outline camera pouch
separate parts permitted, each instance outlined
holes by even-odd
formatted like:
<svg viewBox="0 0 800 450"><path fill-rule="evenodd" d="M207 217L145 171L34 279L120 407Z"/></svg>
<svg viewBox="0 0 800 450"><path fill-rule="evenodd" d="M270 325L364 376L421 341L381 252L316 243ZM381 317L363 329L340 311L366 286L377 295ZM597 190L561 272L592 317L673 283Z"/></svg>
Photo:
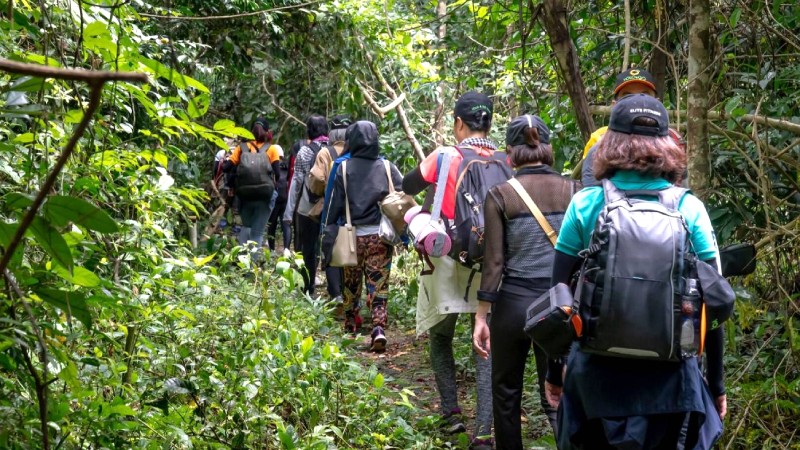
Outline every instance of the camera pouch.
<svg viewBox="0 0 800 450"><path fill-rule="evenodd" d="M573 296L567 284L559 283L537 298L529 307L526 312L526 320L524 330L527 335L552 358L560 357L567 354L573 341L580 337L582 330L582 322L573 305Z"/></svg>

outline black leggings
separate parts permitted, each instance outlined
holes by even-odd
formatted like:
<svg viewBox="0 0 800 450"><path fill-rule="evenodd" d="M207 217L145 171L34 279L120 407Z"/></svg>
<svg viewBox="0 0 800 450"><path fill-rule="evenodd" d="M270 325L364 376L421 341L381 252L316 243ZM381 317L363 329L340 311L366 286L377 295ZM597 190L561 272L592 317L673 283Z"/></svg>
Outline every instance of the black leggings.
<svg viewBox="0 0 800 450"><path fill-rule="evenodd" d="M280 222L283 238L283 245L286 250L290 248L292 234L291 229L291 225L283 222L282 218L286 208L286 200L282 201L278 199L270 217L268 227L268 233L267 237L269 246L272 251L276 249L275 244L276 234L278 225Z"/></svg>
<svg viewBox="0 0 800 450"><path fill-rule="evenodd" d="M316 275L320 235L320 224L317 222L303 215L297 214L295 230L296 236L296 246L295 250L301 252L303 257L305 267L302 271L305 288L304 291L313 297L315 286L315 281Z"/></svg>
<svg viewBox="0 0 800 450"><path fill-rule="evenodd" d="M493 306L490 322L493 406L496 443L497 450L522 449L521 426L521 404L525 366L533 343L523 331L527 309L530 303L549 288L549 280L542 280L541 286L522 295L501 291L500 296ZM540 403L554 431L556 426L556 410L547 403L544 391L544 382L547 369L547 358L542 349L533 345L537 374Z"/></svg>

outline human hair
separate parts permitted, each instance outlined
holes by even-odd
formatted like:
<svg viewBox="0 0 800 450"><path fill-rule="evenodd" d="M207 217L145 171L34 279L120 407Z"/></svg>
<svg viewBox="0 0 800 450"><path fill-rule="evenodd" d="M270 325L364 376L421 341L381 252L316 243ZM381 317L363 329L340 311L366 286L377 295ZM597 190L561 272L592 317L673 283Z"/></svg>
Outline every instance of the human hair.
<svg viewBox="0 0 800 450"><path fill-rule="evenodd" d="M328 133L329 141L332 143L340 142L344 142L347 128L339 128L330 130L329 135Z"/></svg>
<svg viewBox="0 0 800 450"><path fill-rule="evenodd" d="M527 127L523 133L525 144L508 146L508 153L509 161L512 167L519 167L527 164L539 162L543 164L552 165L554 160L552 147L549 143L545 144L540 142L540 136L536 127Z"/></svg>
<svg viewBox="0 0 800 450"><path fill-rule="evenodd" d="M296 156L299 151L305 143L305 141L303 140L298 140L296 141L295 141L291 148L290 154Z"/></svg>
<svg viewBox="0 0 800 450"><path fill-rule="evenodd" d="M253 135L256 142L267 142L271 143L273 138L271 130L266 129L259 123L254 123L250 130Z"/></svg>
<svg viewBox="0 0 800 450"><path fill-rule="evenodd" d="M677 183L683 176L687 166L687 157L670 136L650 136L621 133L609 129L602 137L594 159L593 168L595 176L598 180L611 177L619 170L632 170L642 174L664 178L671 183ZM655 119L640 116L634 120L634 125L647 126L656 126Z"/></svg>
<svg viewBox="0 0 800 450"><path fill-rule="evenodd" d="M491 116L487 114L482 116L478 118L469 118L461 117L461 119L466 126L473 132L479 132L488 133L490 130L492 122Z"/></svg>
<svg viewBox="0 0 800 450"><path fill-rule="evenodd" d="M321 136L328 136L328 125L327 120L323 117L319 115L312 115L308 117L306 122L307 130L307 135L309 139L315 139Z"/></svg>

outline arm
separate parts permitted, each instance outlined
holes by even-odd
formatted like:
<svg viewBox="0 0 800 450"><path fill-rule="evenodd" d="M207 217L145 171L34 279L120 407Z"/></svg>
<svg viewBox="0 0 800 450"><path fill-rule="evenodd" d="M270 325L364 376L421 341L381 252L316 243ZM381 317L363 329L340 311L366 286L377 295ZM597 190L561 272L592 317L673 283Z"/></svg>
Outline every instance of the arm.
<svg viewBox="0 0 800 450"><path fill-rule="evenodd" d="M723 362L724 350L724 329L720 327L712 330L708 330L705 337L706 359L707 370L706 377L709 389L715 401L718 412L723 419L727 409L726 392L724 382L724 366ZM718 269L715 258L705 262Z"/></svg>
<svg viewBox="0 0 800 450"><path fill-rule="evenodd" d="M406 194L415 195L423 191L430 183L424 179L419 166L407 174L402 181L402 189Z"/></svg>
<svg viewBox="0 0 800 450"><path fill-rule="evenodd" d="M505 241L504 212L501 204L502 200L497 198L496 189L491 189L486 197L484 208L484 262L482 266L480 288L477 293L478 301L492 303L497 300L499 287L501 282L504 268L504 255Z"/></svg>
<svg viewBox="0 0 800 450"><path fill-rule="evenodd" d="M294 212L304 185L304 179L309 169L311 156L313 156L313 152L305 145L298 153L295 162L294 172L291 182L287 200L287 205L284 213L283 222L292 222Z"/></svg>
<svg viewBox="0 0 800 450"><path fill-rule="evenodd" d="M342 166L340 165L337 171L334 182L334 186L330 196L330 203L327 212L327 216L325 220L326 225L334 224L345 214L345 194L342 170Z"/></svg>
<svg viewBox="0 0 800 450"><path fill-rule="evenodd" d="M280 167L280 161L278 160L273 162L272 163L271 165L272 169L273 177L276 187L280 179L280 174L281 176Z"/></svg>

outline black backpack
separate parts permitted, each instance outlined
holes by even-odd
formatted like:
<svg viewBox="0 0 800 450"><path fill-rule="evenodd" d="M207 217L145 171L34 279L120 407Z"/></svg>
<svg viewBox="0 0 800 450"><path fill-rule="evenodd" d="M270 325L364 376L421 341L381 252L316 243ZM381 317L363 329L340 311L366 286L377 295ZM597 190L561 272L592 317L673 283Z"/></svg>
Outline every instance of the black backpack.
<svg viewBox="0 0 800 450"><path fill-rule="evenodd" d="M266 154L270 144L266 142L256 153L252 153L246 143L240 144L241 152L240 160L236 172L236 194L240 197L246 200L270 200L275 188L271 164Z"/></svg>
<svg viewBox="0 0 800 450"><path fill-rule="evenodd" d="M452 242L451 257L466 267L478 270L483 261L484 253L484 218L483 207L486 196L490 188L506 181L512 177L513 173L506 161L506 154L501 152L495 152L490 156L483 156L470 147L455 147L461 154L463 158L458 170L458 175L455 188L455 215L453 221L449 224L448 229Z"/></svg>
<svg viewBox="0 0 800 450"><path fill-rule="evenodd" d="M583 324L582 351L600 355L668 361L679 361L690 353L682 349L681 334L686 321L697 322L700 307L698 298L688 298L692 303L687 311L687 280L694 278L692 273L695 257L690 250L689 232L684 218L677 208L688 189L673 186L659 191L621 191L610 180L602 180L605 204L598 217L588 249L581 254L585 259L580 275L576 296L579 301L579 311ZM634 196L658 197L658 202L641 199Z"/></svg>

